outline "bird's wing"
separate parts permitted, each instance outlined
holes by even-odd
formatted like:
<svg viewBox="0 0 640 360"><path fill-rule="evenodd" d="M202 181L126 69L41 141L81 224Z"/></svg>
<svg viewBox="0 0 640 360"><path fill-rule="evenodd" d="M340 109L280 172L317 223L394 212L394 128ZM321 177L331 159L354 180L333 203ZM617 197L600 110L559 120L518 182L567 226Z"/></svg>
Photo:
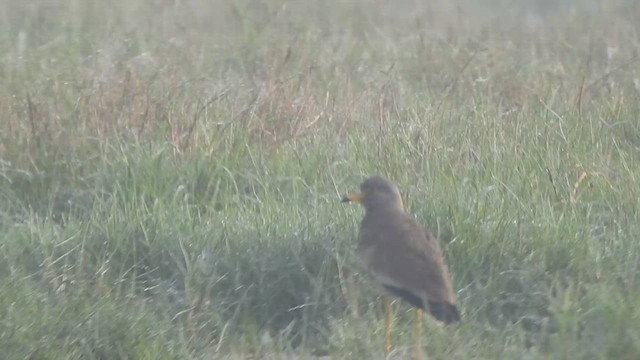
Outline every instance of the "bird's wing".
<svg viewBox="0 0 640 360"><path fill-rule="evenodd" d="M406 214L402 214L398 218L390 219L370 230L376 233L363 234L363 238L374 239L368 247L364 246L365 260L373 276L384 285L408 292L420 297L426 296L429 302L455 304L455 296L452 290L447 269L436 237L426 230L414 219Z"/></svg>

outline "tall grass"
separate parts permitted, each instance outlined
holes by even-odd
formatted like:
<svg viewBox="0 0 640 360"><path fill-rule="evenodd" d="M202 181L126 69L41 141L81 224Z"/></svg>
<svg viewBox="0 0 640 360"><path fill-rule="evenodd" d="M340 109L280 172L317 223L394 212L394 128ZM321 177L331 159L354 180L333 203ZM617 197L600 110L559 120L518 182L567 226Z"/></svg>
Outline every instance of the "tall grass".
<svg viewBox="0 0 640 360"><path fill-rule="evenodd" d="M425 352L434 358L636 359L640 354L639 203L640 187L640 65L640 7L633 1L511 1L334 2L252 1L212 2L72 1L0 2L0 195L0 349L4 358L153 359L328 357L335 358L380 358L382 334L381 290L370 281L353 252L360 208L339 204L340 195L355 189L364 176L381 173L399 184L409 210L439 234L463 312L464 326L444 330L427 321ZM397 302L393 356L408 356L414 343L409 307Z"/></svg>

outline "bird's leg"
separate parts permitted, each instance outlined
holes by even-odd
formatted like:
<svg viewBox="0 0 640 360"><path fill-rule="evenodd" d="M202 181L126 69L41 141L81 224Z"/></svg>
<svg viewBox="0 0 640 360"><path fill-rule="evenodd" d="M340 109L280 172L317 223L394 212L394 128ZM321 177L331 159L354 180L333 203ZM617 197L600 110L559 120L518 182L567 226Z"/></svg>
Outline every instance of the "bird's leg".
<svg viewBox="0 0 640 360"><path fill-rule="evenodd" d="M415 343L415 359L420 360L426 359L422 351L422 341L421 343L422 335L422 326L423 310L419 308L416 309L415 328L415 334L416 338Z"/></svg>
<svg viewBox="0 0 640 360"><path fill-rule="evenodd" d="M383 296L384 308L384 328L385 326L384 348L385 358L390 353L391 347L391 327L393 319L393 315L391 303L391 299L389 295L385 293Z"/></svg>

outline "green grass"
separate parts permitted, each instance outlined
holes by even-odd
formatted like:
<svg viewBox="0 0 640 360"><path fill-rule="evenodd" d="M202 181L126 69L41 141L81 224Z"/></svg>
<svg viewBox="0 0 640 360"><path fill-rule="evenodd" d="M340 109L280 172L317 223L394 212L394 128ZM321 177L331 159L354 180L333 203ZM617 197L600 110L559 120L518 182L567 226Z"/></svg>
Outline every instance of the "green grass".
<svg viewBox="0 0 640 360"><path fill-rule="evenodd" d="M72 0L68 1L0 2L0 309L0 351L6 359L86 359L333 358L382 358L381 290L368 278L353 251L361 208L340 204L340 195L355 190L364 176L381 173L399 184L409 210L440 235L465 322L454 330L425 323L424 351L434 359L635 359L640 357L640 58L640 6L634 1L568 1L555 5L537 1L461 1L458 7L439 2L296 2L292 1L166 2ZM397 318L393 333L395 354L404 358L413 352L412 310L397 302Z"/></svg>

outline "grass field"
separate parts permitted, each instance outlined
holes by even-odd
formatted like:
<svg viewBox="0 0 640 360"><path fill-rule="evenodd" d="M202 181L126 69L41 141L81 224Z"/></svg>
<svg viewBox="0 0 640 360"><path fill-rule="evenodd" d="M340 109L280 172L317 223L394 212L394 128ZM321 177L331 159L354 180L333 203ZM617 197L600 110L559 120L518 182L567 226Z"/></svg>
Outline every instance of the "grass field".
<svg viewBox="0 0 640 360"><path fill-rule="evenodd" d="M398 182L409 210L439 234L465 322L453 330L425 321L423 351L433 359L639 359L640 351L640 3L634 0L532 1L471 0L385 1L196 1L0 0L0 352L3 359L383 359L381 290L366 275L353 250L362 208L339 203L340 196L355 190L365 175L380 174ZM408 358L414 344L411 308L397 301L393 358Z"/></svg>

